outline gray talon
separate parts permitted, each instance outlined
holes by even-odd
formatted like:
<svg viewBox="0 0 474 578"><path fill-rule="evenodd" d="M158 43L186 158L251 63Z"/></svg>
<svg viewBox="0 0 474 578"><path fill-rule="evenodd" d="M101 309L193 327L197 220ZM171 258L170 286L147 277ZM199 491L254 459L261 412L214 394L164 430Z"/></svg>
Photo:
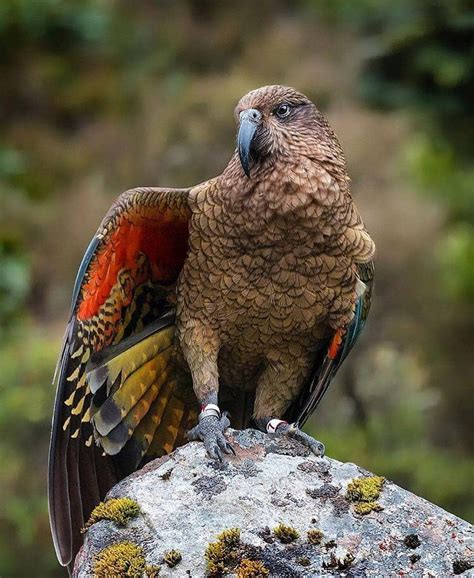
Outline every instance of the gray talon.
<svg viewBox="0 0 474 578"><path fill-rule="evenodd" d="M214 446L216 447L207 448L210 456L211 457L215 459L218 459L221 463L223 460L223 459L221 451L219 448L220 447Z"/></svg>
<svg viewBox="0 0 474 578"><path fill-rule="evenodd" d="M222 416L219 418L212 416L203 417L196 426L187 433L187 438L191 441L199 440L203 441L204 445L209 456L222 462L223 460L223 451L227 454L231 452L235 453L232 447L227 441L223 433L230 424L227 412L223 412Z"/></svg>
<svg viewBox="0 0 474 578"><path fill-rule="evenodd" d="M233 447L230 443L227 443L226 447L227 453L233 453L231 454L236 455L236 453Z"/></svg>
<svg viewBox="0 0 474 578"><path fill-rule="evenodd" d="M284 434L297 440L310 449L311 452L317 456L324 457L325 453L325 447L323 443L317 440L304 432L298 427L294 424L286 424L286 425L278 427L277 432L278 433Z"/></svg>

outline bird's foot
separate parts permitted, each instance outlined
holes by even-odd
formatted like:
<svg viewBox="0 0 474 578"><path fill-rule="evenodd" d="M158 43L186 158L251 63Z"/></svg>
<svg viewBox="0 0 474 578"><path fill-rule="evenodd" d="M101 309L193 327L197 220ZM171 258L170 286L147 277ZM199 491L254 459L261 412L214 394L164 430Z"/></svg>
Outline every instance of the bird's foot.
<svg viewBox="0 0 474 578"><path fill-rule="evenodd" d="M218 406L212 406L210 410L208 405L201 413L199 417L199 423L193 428L187 432L187 438L191 441L202 440L209 456L213 458L218 458L221 462L223 457L222 452L228 454L232 453L235 455L234 449L224 436L224 431L230 426L229 413L223 412L221 416Z"/></svg>
<svg viewBox="0 0 474 578"><path fill-rule="evenodd" d="M271 419L266 426L266 432L278 435L285 435L298 441L308 448L311 452L317 456L322 457L325 455L325 448L324 444L301 430L295 423L291 424L285 421L276 419Z"/></svg>

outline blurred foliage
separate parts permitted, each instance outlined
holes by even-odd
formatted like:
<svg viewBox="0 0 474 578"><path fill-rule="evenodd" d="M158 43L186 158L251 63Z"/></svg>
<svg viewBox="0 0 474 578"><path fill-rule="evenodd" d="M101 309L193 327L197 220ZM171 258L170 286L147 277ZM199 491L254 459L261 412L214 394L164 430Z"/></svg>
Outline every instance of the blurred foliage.
<svg viewBox="0 0 474 578"><path fill-rule="evenodd" d="M3 465L0 472L0 490L3 497L0 515L0 564L2 576L52 576L57 565L51 545L45 499L46 460L49 437L50 420L54 394L50 385L52 368L54 368L57 346L57 338L45 338L42 331L26 323L17 336L12 335L0 350L0 447L0 460Z"/></svg>
<svg viewBox="0 0 474 578"><path fill-rule="evenodd" d="M432 141L427 134L421 134L411 142L406 152L407 162L413 176L422 187L436 197L447 208L450 221L469 221L474 222L473 192L474 188L474 167L470 164L460 165L456 155L457 149L451 147L446 140Z"/></svg>
<svg viewBox="0 0 474 578"><path fill-rule="evenodd" d="M474 226L467 224L461 224L450 229L446 235L442 240L438 249L440 268L442 275L441 279L445 294L453 301L464 301L472 303L474 299ZM457 272L454 276L452 273L452 268Z"/></svg>
<svg viewBox="0 0 474 578"><path fill-rule="evenodd" d="M474 147L474 125L472 121L474 97L474 7L470 0L403 0L396 3L376 3L356 25L364 38L364 60L359 81L360 94L370 105L384 109L396 109L410 115L417 132L407 145L404 156L409 175L422 191L436 199L446 212L444 226L433 248L433 265L436 282L428 297L431 307L425 310L427 331L426 335L425 356L433 368L432 384L438 384L446 399L439 405L439 418L456 424L449 434L460 443L472 446L471 425L457 418L464 412L460 407L466 405L468 413L474 411L474 397L465 395L472 383L472 340L463 340L472 332L474 319L474 170L472 162ZM470 370L466 374L466 362Z"/></svg>
<svg viewBox="0 0 474 578"><path fill-rule="evenodd" d="M24 257L19 255L13 250L9 249L8 243L4 240L0 246L0 268L1 272L0 281L0 340L5 339L5 335L3 333L10 324L16 321L23 311L24 304L29 288L29 283L28 266Z"/></svg>
<svg viewBox="0 0 474 578"><path fill-rule="evenodd" d="M308 427L326 442L330 456L359 463L464 517L474 519L472 412L472 377L474 270L474 129L472 123L474 75L474 12L468 0L331 0L263 0L259 3L243 0L236 4L191 0L4 0L0 5L0 330L0 456L2 463L0 493L8 498L0 515L0 575L5 576L63 576L56 563L49 535L45 498L47 449L54 394L50 383L67 314L74 273L88 240L114 197L123 189L139 184L190 185L221 171L231 152L234 136L233 105L246 90L272 82L291 83L308 94L328 115L345 147L357 200L378 246L377 285L374 306L362 340Z"/></svg>

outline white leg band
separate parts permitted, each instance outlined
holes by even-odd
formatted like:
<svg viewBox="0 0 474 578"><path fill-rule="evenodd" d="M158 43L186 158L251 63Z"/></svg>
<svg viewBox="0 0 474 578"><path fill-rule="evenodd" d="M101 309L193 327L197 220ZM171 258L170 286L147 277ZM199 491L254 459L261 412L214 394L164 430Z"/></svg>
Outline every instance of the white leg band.
<svg viewBox="0 0 474 578"><path fill-rule="evenodd" d="M218 406L214 404L208 404L205 406L203 406L199 415L199 420L200 420L206 417L213 416L218 418L218 420L221 416L221 412Z"/></svg>
<svg viewBox="0 0 474 578"><path fill-rule="evenodd" d="M273 419L268 422L266 427L267 433L275 433L277 429L280 424L287 424L288 422L278 419Z"/></svg>

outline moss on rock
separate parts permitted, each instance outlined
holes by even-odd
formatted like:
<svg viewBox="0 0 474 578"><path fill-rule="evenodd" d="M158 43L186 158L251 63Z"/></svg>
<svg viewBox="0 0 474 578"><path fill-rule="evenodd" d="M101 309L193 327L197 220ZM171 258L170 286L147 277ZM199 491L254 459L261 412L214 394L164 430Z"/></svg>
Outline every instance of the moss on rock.
<svg viewBox="0 0 474 578"><path fill-rule="evenodd" d="M100 502L93 510L83 530L84 532L93 525L101 520L110 520L122 527L127 525L130 520L138 516L140 508L137 502L130 498L125 497L121 498L111 499L104 502Z"/></svg>
<svg viewBox="0 0 474 578"><path fill-rule="evenodd" d="M367 477L355 478L348 484L346 496L349 500L355 504L354 509L355 512L360 515L366 515L373 511L379 511L383 509L377 501L379 497L386 479L381 476L371 476Z"/></svg>
<svg viewBox="0 0 474 578"><path fill-rule="evenodd" d="M290 526L281 523L273 529L273 532L280 542L287 544L292 542L299 538L299 534L296 529Z"/></svg>
<svg viewBox="0 0 474 578"><path fill-rule="evenodd" d="M182 560L182 556L180 552L177 550L171 550L167 552L166 552L164 556L163 557L164 562L170 567L174 567L175 566Z"/></svg>
<svg viewBox="0 0 474 578"><path fill-rule="evenodd" d="M355 503L354 510L355 512L360 515L366 515L373 511L380 511L383 509L377 501L374 501L370 502L360 502L356 504Z"/></svg>
<svg viewBox="0 0 474 578"><path fill-rule="evenodd" d="M217 541L209 544L206 550L205 555L208 573L212 576L217 576L222 574L232 567L238 562L240 541L240 529L236 528L232 528L222 531L217 537Z"/></svg>
<svg viewBox="0 0 474 578"><path fill-rule="evenodd" d="M236 578L265 578L269 575L269 571L264 565L261 561L257 561L248 559L243 559L240 563L236 570Z"/></svg>
<svg viewBox="0 0 474 578"><path fill-rule="evenodd" d="M366 502L371 502L377 499L380 495L383 486L386 480L381 476L369 476L371 477L354 478L348 485L346 497L353 502L363 501Z"/></svg>
<svg viewBox="0 0 474 578"><path fill-rule="evenodd" d="M307 532L307 542L313 545L319 545L323 539L324 535L322 531L318 529L312 529Z"/></svg>
<svg viewBox="0 0 474 578"><path fill-rule="evenodd" d="M131 542L122 542L108 546L96 555L93 567L93 574L94 578L109 578L113 576L120 576L126 578L141 578L145 570L145 560L142 549L137 545Z"/></svg>

